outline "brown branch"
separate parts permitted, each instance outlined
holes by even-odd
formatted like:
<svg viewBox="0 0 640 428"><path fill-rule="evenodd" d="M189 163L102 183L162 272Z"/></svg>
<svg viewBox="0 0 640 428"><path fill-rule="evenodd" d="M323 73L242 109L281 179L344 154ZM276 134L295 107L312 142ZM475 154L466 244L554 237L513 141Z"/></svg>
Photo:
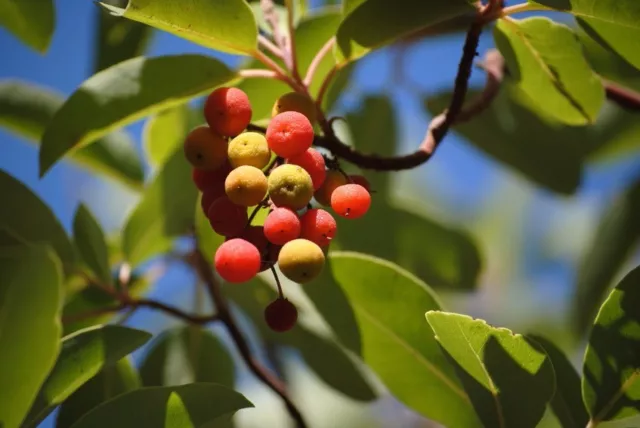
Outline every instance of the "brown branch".
<svg viewBox="0 0 640 428"><path fill-rule="evenodd" d="M70 323L98 317L102 315L119 312L125 309L137 309L141 307L145 307L155 309L187 322L200 325L206 324L214 321L218 319L218 315L212 315L202 316L189 314L179 309L165 304L161 302L149 299L124 299L118 303L112 306L101 308L71 316L63 317L63 323Z"/></svg>
<svg viewBox="0 0 640 428"><path fill-rule="evenodd" d="M237 348L242 358L255 376L272 390L282 399L288 412L299 428L306 428L307 426L302 415L287 393L284 385L279 379L274 376L254 358L246 340L231 313L230 308L226 299L221 292L220 285L215 277L209 264L199 250L196 250L194 256L194 266L199 275L206 285L213 302L217 310L219 320L222 322Z"/></svg>
<svg viewBox="0 0 640 428"><path fill-rule="evenodd" d="M605 88L607 99L614 102L624 109L632 111L640 111L640 93L607 80L603 79L603 81Z"/></svg>

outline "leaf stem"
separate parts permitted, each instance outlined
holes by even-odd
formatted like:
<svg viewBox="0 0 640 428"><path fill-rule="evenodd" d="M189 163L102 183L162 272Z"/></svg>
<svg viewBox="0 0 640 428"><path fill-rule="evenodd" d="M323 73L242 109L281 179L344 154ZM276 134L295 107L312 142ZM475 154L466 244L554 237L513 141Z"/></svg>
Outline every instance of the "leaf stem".
<svg viewBox="0 0 640 428"><path fill-rule="evenodd" d="M243 78L264 78L282 80L278 74L274 70L256 69L243 69L238 71L238 75Z"/></svg>
<svg viewBox="0 0 640 428"><path fill-rule="evenodd" d="M519 13L535 11L554 11L558 9L556 9L542 5L525 2L495 10L485 16L485 22L491 21L508 16Z"/></svg>
<svg viewBox="0 0 640 428"><path fill-rule="evenodd" d="M302 80L299 73L296 49L295 35L294 14L294 6L292 0L285 0L285 4L287 9L287 15L288 37L286 38L287 44L287 51L288 67L294 79L298 82Z"/></svg>
<svg viewBox="0 0 640 428"><path fill-rule="evenodd" d="M314 76L319 66L324 58L331 50L335 44L336 39L334 37L330 38L317 53L310 64L304 79L304 85L308 88L311 84Z"/></svg>
<svg viewBox="0 0 640 428"><path fill-rule="evenodd" d="M260 34L259 36L258 34L258 41L261 46L270 52L277 57L283 59L284 55L283 51L266 37Z"/></svg>
<svg viewBox="0 0 640 428"><path fill-rule="evenodd" d="M253 53L253 57L263 63L267 67L276 73L276 78L284 82L290 86L293 90L300 92L305 92L305 88L289 76L286 73L275 61L259 50L255 50Z"/></svg>

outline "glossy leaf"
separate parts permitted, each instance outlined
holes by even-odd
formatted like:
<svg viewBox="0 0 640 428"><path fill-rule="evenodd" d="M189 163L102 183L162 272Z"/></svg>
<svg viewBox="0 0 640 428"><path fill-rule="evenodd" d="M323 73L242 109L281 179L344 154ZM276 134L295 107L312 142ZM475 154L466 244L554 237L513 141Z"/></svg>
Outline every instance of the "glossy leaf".
<svg viewBox="0 0 640 428"><path fill-rule="evenodd" d="M0 83L0 125L20 136L32 143L39 143L46 127L55 113L62 105L64 101L61 95L47 88L16 80L6 80ZM136 190L141 188L143 179L143 172L140 157L134 148L133 143L128 134L122 131L115 131L97 140L94 144L80 149L71 154L69 158L71 162L86 169L102 173Z"/></svg>
<svg viewBox="0 0 640 428"><path fill-rule="evenodd" d="M552 8L572 13L578 20L582 27L597 37L601 43L625 58L640 69L640 53L638 41L640 34L640 4L632 0L612 0L595 2L591 0L537 0L536 2Z"/></svg>
<svg viewBox="0 0 640 428"><path fill-rule="evenodd" d="M75 263L75 252L72 244L58 220L50 209L27 187L21 182L4 171L0 171L0 194L11 195L11 204L4 204L0 212L0 224L8 229L24 241L28 242L49 244L57 254L63 264L65 271Z"/></svg>
<svg viewBox="0 0 640 428"><path fill-rule="evenodd" d="M536 428L543 415L547 404L553 396L555 388L555 378L552 364L543 349L537 344L507 329L490 327L484 320L477 320L464 315L435 311L430 311L425 315L445 353L454 363L458 374L478 415L486 427Z"/></svg>
<svg viewBox="0 0 640 428"><path fill-rule="evenodd" d="M143 24L128 20L112 15L108 11L101 8L96 8L97 27L95 40L96 42L96 53L94 59L94 70L97 72L124 61L144 54L151 40L153 33L153 28ZM111 0L114 5L122 7L126 6L129 0Z"/></svg>
<svg viewBox="0 0 640 428"><path fill-rule="evenodd" d="M244 396L237 392L220 385L203 383L197 383L188 385L169 387L146 387L119 396L99 406L71 426L75 428L110 428L115 425L121 428L138 428L142 427L189 428L202 427L219 417L234 413L240 409L254 407Z"/></svg>
<svg viewBox="0 0 640 428"><path fill-rule="evenodd" d="M134 266L157 254L166 250L171 246L173 239L188 232L194 221L194 213L198 192L191 178L191 167L184 155L182 148L177 148L145 191L142 198L129 217L124 228L122 246L125 257L130 264Z"/></svg>
<svg viewBox="0 0 640 428"><path fill-rule="evenodd" d="M104 284L110 284L112 278L109 266L107 245L102 229L97 221L86 207L81 204L76 212L73 225L74 240L80 255L85 263L96 277L100 281Z"/></svg>
<svg viewBox="0 0 640 428"><path fill-rule="evenodd" d="M4 27L24 43L34 49L42 53L47 51L51 41L55 28L55 10L53 0L44 0L36 2L30 1L0 0L0 26Z"/></svg>
<svg viewBox="0 0 640 428"><path fill-rule="evenodd" d="M453 368L439 347L424 318L424 310L438 310L440 305L436 297L427 285L414 276L390 262L363 254L347 252L332 252L331 257L331 269L335 278L347 295L355 312L362 339L362 354L364 361L376 374L398 400L423 415L447 426L464 427L477 427L479 422Z"/></svg>
<svg viewBox="0 0 640 428"><path fill-rule="evenodd" d="M0 332L0 385L0 426L11 428L20 426L35 398L41 385L54 365L60 347L59 342L61 332L60 315L60 303L62 299L62 272L59 260L49 247L32 245L0 246Z"/></svg>
<svg viewBox="0 0 640 428"><path fill-rule="evenodd" d="M640 179L619 195L606 207L598 225L590 245L585 252L579 265L573 307L574 323L577 332L582 333L588 328L614 279L633 250L640 241L640 225L638 221L640 214Z"/></svg>
<svg viewBox="0 0 640 428"><path fill-rule="evenodd" d="M140 367L140 373L145 386L172 386L196 382L207 382L219 384L232 388L235 382L235 369L233 360L224 346L214 334L197 326L186 326L165 331L154 339Z"/></svg>
<svg viewBox="0 0 640 428"><path fill-rule="evenodd" d="M590 146L585 141L588 137L588 132L583 128L568 127L555 120L538 115L529 108L520 90L506 81L500 93L488 109L470 121L455 126L454 131L465 137L466 141L519 174L546 188L562 194L573 194L580 183L583 153ZM426 100L425 105L430 113L439 114L448 104L451 93L445 93ZM468 99L475 99L480 93L476 91L471 91L468 95Z"/></svg>
<svg viewBox="0 0 640 428"><path fill-rule="evenodd" d="M256 279L245 287L228 287L224 290L226 295L248 315L266 342L280 346L288 346L298 350L309 368L327 385L353 399L360 401L369 401L375 398L376 394L360 367L350 358L343 348L330 338L315 332L300 322L291 330L285 333L275 333L268 328L264 320L264 308L277 298L277 293L262 280Z"/></svg>
<svg viewBox="0 0 640 428"><path fill-rule="evenodd" d="M336 54L339 64L343 65L350 61L356 60L374 49L379 48L413 32L442 22L472 11L474 6L468 0L452 0L445 2L434 0L427 0L417 3L411 0L403 0L395 1L391 9L387 0L358 0L347 2L344 7L344 19L337 32L337 47Z"/></svg>
<svg viewBox="0 0 640 428"><path fill-rule="evenodd" d="M626 275L611 293L600 309L590 334L584 360L582 383L583 398L590 416L590 426L595 426L602 421L616 420L638 415L640 411L640 372L640 318L638 310L640 306L640 268L637 267Z"/></svg>
<svg viewBox="0 0 640 428"><path fill-rule="evenodd" d="M143 331L121 326L111 325L106 325L84 329L63 338L61 351L57 361L42 388L28 418L29 426L34 427L41 421L58 405L67 399L71 394L96 375L103 367L116 362L141 346L150 339L151 335Z"/></svg>
<svg viewBox="0 0 640 428"><path fill-rule="evenodd" d="M536 17L520 20L499 20L494 31L494 36L496 45L504 57L510 74L524 93L537 105L559 121L571 125L583 125L595 122L604 101L604 90L600 78L592 71L583 54L581 46L575 34L569 27L546 18Z"/></svg>
<svg viewBox="0 0 640 428"><path fill-rule="evenodd" d="M54 163L71 150L86 146L113 130L131 123L147 115L182 103L232 79L234 75L228 67L216 59L199 55L187 54L151 58L139 57L128 60L95 74L81 85L65 102L53 117L42 138L40 153L40 174L44 175Z"/></svg>
<svg viewBox="0 0 640 428"><path fill-rule="evenodd" d="M187 105L180 105L175 107L165 110L149 118L145 125L143 135L143 142L145 147L145 151L151 164L156 165L163 165L167 160L183 142L188 132L197 125L204 122L204 117L200 123L195 112Z"/></svg>
<svg viewBox="0 0 640 428"><path fill-rule="evenodd" d="M112 5L112 1L107 0L99 3L113 14L146 24L168 32L206 47L225 52L240 54L254 52L257 47L257 37L258 33L255 18L248 4L243 0L217 0L213 2L206 0L191 0L187 3L168 0L156 0L152 2L144 0L129 0L127 7L123 8Z"/></svg>
<svg viewBox="0 0 640 428"><path fill-rule="evenodd" d="M71 426L84 415L102 403L111 399L121 394L134 390L141 386L140 378L136 370L127 356L112 365L104 367L101 371L90 380L83 385L63 402L56 417L56 428L67 428Z"/></svg>
<svg viewBox="0 0 640 428"><path fill-rule="evenodd" d="M556 379L556 390L550 405L563 428L584 428L587 424L589 418L582 400L581 389L581 380L575 368L561 349L560 349L550 341L538 335L528 335L532 340L541 345L552 363Z"/></svg>

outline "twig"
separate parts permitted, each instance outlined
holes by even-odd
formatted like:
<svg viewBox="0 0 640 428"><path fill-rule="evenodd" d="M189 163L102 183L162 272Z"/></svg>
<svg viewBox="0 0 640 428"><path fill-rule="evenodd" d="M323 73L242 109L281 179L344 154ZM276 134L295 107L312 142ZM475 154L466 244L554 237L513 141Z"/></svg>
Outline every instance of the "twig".
<svg viewBox="0 0 640 428"><path fill-rule="evenodd" d="M614 102L624 109L632 111L640 111L640 93L639 93L610 81L603 79L603 83L605 87L606 95L608 99Z"/></svg>
<svg viewBox="0 0 640 428"><path fill-rule="evenodd" d="M285 55L286 44L283 36L280 32L279 22L279 18L272 0L261 0L260 3L264 18L271 28L272 29L273 37L276 43L279 47L283 55L283 59Z"/></svg>
<svg viewBox="0 0 640 428"><path fill-rule="evenodd" d="M218 316L235 344L242 358L255 376L272 390L282 399L288 412L299 428L306 428L307 426L301 413L288 395L282 382L266 370L253 356L246 340L235 321L232 315L227 301L223 295L220 286L211 269L208 263L200 251L196 249L194 257L195 268L208 289L211 298L217 310Z"/></svg>
<svg viewBox="0 0 640 428"><path fill-rule="evenodd" d="M304 93L307 91L304 87L289 76L286 73L275 61L270 58L264 53L259 50L255 50L253 53L253 57L261 62L270 69L276 73L278 79L283 81L296 91Z"/></svg>
<svg viewBox="0 0 640 428"><path fill-rule="evenodd" d="M279 58L284 59L284 54L282 50L277 46L271 42L268 38L261 34L259 35L258 36L258 40L259 44L274 55Z"/></svg>
<svg viewBox="0 0 640 428"><path fill-rule="evenodd" d="M292 76L296 81L301 82L302 80L299 73L296 49L295 36L294 13L293 0L285 0L285 4L287 9L287 15L288 37L286 38L287 44L287 56L284 63L288 62L287 66L291 72Z"/></svg>
<svg viewBox="0 0 640 428"><path fill-rule="evenodd" d="M279 74L272 70L260 69L243 69L238 71L238 75L243 78L265 78L282 80Z"/></svg>
<svg viewBox="0 0 640 428"><path fill-rule="evenodd" d="M330 38L317 53L310 64L304 79L305 86L309 87L318 68L324 58L331 50L335 44L336 39L334 37Z"/></svg>

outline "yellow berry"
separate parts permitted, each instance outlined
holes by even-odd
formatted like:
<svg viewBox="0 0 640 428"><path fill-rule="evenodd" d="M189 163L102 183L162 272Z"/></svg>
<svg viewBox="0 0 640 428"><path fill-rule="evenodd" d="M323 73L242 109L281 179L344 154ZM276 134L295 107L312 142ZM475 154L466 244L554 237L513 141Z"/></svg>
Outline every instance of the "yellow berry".
<svg viewBox="0 0 640 428"><path fill-rule="evenodd" d="M285 244L281 249L278 258L278 265L284 276L293 281L300 284L308 283L317 277L321 273L325 263L325 256L322 250L317 244L305 239L295 239Z"/></svg>
<svg viewBox="0 0 640 428"><path fill-rule="evenodd" d="M284 164L274 169L271 173L268 179L268 187L269 195L273 204L279 207L281 206L290 208L294 210L299 210L305 207L310 201L313 196L313 185L311 177L303 168L297 165L289 164Z"/></svg>
<svg viewBox="0 0 640 428"><path fill-rule="evenodd" d="M267 178L261 170L253 166L243 165L231 171L225 181L225 191L230 200L235 204L248 207L257 205L265 198L267 191Z"/></svg>
<svg viewBox="0 0 640 428"><path fill-rule="evenodd" d="M265 136L256 132L244 132L231 140L228 147L228 155L230 162L233 167L238 167L244 165L252 166L261 169L265 167L269 162L271 157L271 153Z"/></svg>

